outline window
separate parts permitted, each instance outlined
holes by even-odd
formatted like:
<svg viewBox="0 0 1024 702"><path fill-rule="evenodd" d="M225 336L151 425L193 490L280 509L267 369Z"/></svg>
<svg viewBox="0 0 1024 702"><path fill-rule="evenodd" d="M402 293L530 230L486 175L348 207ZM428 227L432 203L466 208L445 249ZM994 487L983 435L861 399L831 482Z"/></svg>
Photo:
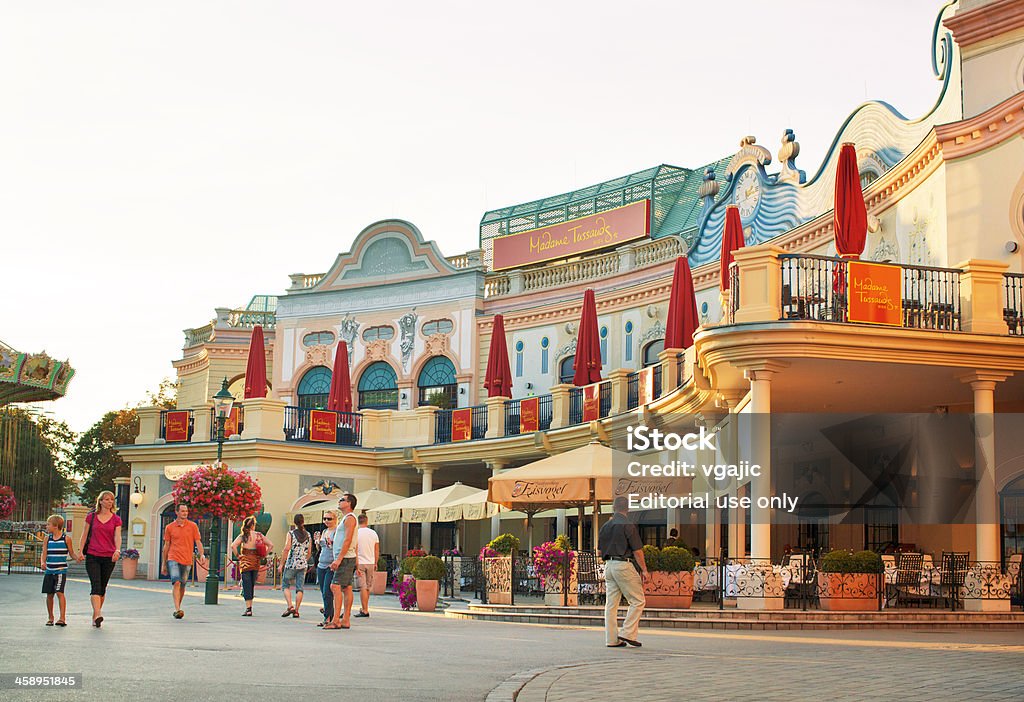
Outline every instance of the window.
<svg viewBox="0 0 1024 702"><path fill-rule="evenodd" d="M452 408L457 407L457 382L454 364L445 356L434 356L427 361L420 372L418 380L419 396L419 406L426 406L431 395L439 393L447 397L447 407Z"/></svg>
<svg viewBox="0 0 1024 702"><path fill-rule="evenodd" d="M565 358L560 362L559 369L559 382L563 384L573 384L574 368L573 366L575 357L576 356L572 355Z"/></svg>
<svg viewBox="0 0 1024 702"><path fill-rule="evenodd" d="M322 366L317 366L308 370L303 376L299 383L297 390L297 403L299 407L317 409L326 407L331 386L332 372L329 368Z"/></svg>
<svg viewBox="0 0 1024 702"><path fill-rule="evenodd" d="M541 341L541 373L545 375L549 373L549 341L548 337L543 337Z"/></svg>
<svg viewBox="0 0 1024 702"><path fill-rule="evenodd" d="M600 352L602 365L607 365L608 334L608 330L607 326L602 326L599 333L600 339Z"/></svg>
<svg viewBox="0 0 1024 702"><path fill-rule="evenodd" d="M319 331L307 334L303 337L302 342L304 346L309 347L320 345L329 345L333 344L335 338L333 333L328 331Z"/></svg>
<svg viewBox="0 0 1024 702"><path fill-rule="evenodd" d="M422 327L422 334L425 336L429 336L437 334L447 334L453 332L453 322L449 319L439 319L425 322Z"/></svg>
<svg viewBox="0 0 1024 702"><path fill-rule="evenodd" d="M864 170L860 175L861 188L863 189L879 178L879 174L873 170Z"/></svg>
<svg viewBox="0 0 1024 702"><path fill-rule="evenodd" d="M515 343L515 373L516 377L522 377L523 373L523 364L524 342L520 340Z"/></svg>
<svg viewBox="0 0 1024 702"><path fill-rule="evenodd" d="M625 362L631 362L633 359L633 332L634 326L631 321L627 321L625 325L625 337L624 358Z"/></svg>
<svg viewBox="0 0 1024 702"><path fill-rule="evenodd" d="M386 325L369 327L364 331L362 337L364 341L369 342L380 340L389 340L393 339L395 335L395 331L393 327Z"/></svg>
<svg viewBox="0 0 1024 702"><path fill-rule="evenodd" d="M643 356L643 367L655 365L659 362L659 354L664 348L664 339L659 339L649 343L644 347Z"/></svg>
<svg viewBox="0 0 1024 702"><path fill-rule="evenodd" d="M358 384L359 404L359 409L398 409L398 401L397 377L393 368L387 362L379 361L372 364L363 371Z"/></svg>

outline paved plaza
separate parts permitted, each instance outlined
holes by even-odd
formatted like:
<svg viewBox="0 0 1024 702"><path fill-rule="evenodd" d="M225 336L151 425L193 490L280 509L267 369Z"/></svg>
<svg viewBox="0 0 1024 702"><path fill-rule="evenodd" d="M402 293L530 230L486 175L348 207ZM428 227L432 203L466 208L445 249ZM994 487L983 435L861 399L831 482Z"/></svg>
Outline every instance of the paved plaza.
<svg viewBox="0 0 1024 702"><path fill-rule="evenodd" d="M1019 632L759 632L642 632L642 649L606 649L598 630L453 620L438 614L401 612L394 597L374 598L371 619L354 619L350 631L324 632L315 627L319 598L314 590L300 620L282 619L283 602L278 591L258 591L253 619L241 618L242 604L236 592L222 593L220 606L203 606L201 588L191 588L185 602L186 617L173 620L167 584L113 581L101 631L89 626L88 584L80 579L69 582L69 627L48 628L38 577L0 575L0 605L5 613L0 632L0 673L53 674L85 673L82 691L0 692L0 699L192 700L276 699L329 694L332 700L442 700L446 702L517 699L521 702L606 699L673 700L692 698L731 700L851 699L948 700L1024 700L1024 636Z"/></svg>

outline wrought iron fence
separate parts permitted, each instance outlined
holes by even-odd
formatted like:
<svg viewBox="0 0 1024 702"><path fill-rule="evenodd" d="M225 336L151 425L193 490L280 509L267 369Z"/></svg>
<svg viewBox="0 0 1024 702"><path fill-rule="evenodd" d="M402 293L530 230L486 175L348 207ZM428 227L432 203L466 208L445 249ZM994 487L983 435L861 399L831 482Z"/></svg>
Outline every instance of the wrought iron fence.
<svg viewBox="0 0 1024 702"><path fill-rule="evenodd" d="M194 411L190 409L188 410L163 410L160 414L160 432L159 437L164 440L170 442L190 442L192 438L194 430ZM187 420L188 424L187 433L187 438L183 439L175 438L167 439L167 420L168 414L176 414L181 412L187 412Z"/></svg>
<svg viewBox="0 0 1024 702"><path fill-rule="evenodd" d="M639 384L642 371L637 371L630 373L627 377L627 409L631 410L636 409L639 405ZM662 365L659 363L654 366L652 371L653 379L653 394L648 401L660 398L662 394Z"/></svg>
<svg viewBox="0 0 1024 702"><path fill-rule="evenodd" d="M521 398L506 401L504 406L505 420L505 436L513 436L521 434L520 409ZM538 431L544 431L550 429L552 418L552 398L550 394L538 397Z"/></svg>
<svg viewBox="0 0 1024 702"><path fill-rule="evenodd" d="M0 545L0 572L8 574L24 574L37 575L43 572L39 566L43 547L43 543L26 538Z"/></svg>
<svg viewBox="0 0 1024 702"><path fill-rule="evenodd" d="M903 319L905 327L951 331L959 331L961 327L960 294L959 288L961 270L914 266L903 266Z"/></svg>
<svg viewBox="0 0 1024 702"><path fill-rule="evenodd" d="M1005 273L1004 278L1005 304L1003 312L1003 316L1008 328L1008 333L1012 335L1019 335L1024 334L1024 300L1024 273Z"/></svg>
<svg viewBox="0 0 1024 702"><path fill-rule="evenodd" d="M728 322L733 323L740 305L740 289L739 268L737 262L732 262L729 267L729 277L730 303L728 313Z"/></svg>
<svg viewBox="0 0 1024 702"><path fill-rule="evenodd" d="M448 443L453 441L452 427L453 423L453 413L458 410L442 409L435 412L435 435L434 444ZM479 405L471 408L472 412L471 440L484 439L487 431L487 405Z"/></svg>
<svg viewBox="0 0 1024 702"><path fill-rule="evenodd" d="M329 410L317 410L301 407L289 406L284 408L284 433L286 441L330 444L356 447L361 446L361 429L362 417L361 413L351 412L337 412ZM335 427L333 442L330 431L322 432L318 431L314 432L311 422L311 415L313 411L334 415L331 424Z"/></svg>
<svg viewBox="0 0 1024 702"><path fill-rule="evenodd" d="M211 407L210 412L210 441L216 441L217 437L217 421L215 409ZM234 405L233 409L238 409L238 416L237 431L232 433L242 434L244 427L244 407L241 405ZM227 423L225 424L225 439L229 438Z"/></svg>
<svg viewBox="0 0 1024 702"><path fill-rule="evenodd" d="M570 389L569 397L570 403L570 424L578 424L583 422L584 387L574 387ZM599 418L604 418L609 415L611 406L611 383L607 381L600 383L599 390Z"/></svg>

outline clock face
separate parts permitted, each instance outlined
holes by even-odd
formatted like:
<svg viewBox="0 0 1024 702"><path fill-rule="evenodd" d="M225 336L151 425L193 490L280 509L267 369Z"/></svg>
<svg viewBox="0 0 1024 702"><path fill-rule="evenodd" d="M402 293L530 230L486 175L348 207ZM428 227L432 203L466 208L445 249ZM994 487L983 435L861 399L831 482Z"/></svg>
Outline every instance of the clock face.
<svg viewBox="0 0 1024 702"><path fill-rule="evenodd" d="M738 207L741 218L746 219L750 217L754 212L759 202L760 194L760 180L755 170L751 168L747 168L740 177L738 181L734 192L735 202Z"/></svg>

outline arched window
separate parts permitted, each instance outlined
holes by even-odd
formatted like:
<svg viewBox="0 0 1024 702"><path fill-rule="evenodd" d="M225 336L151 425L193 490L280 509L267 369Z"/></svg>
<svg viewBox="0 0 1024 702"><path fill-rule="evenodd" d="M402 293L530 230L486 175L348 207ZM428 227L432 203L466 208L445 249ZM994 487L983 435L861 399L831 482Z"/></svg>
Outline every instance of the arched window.
<svg viewBox="0 0 1024 702"><path fill-rule="evenodd" d="M571 355L562 360L559 365L559 382L563 384L572 384L574 375L574 367L573 367L575 356Z"/></svg>
<svg viewBox="0 0 1024 702"><path fill-rule="evenodd" d="M430 336L436 334L447 334L453 332L453 322L449 319L438 319L425 322L422 327L422 334L425 336Z"/></svg>
<svg viewBox="0 0 1024 702"><path fill-rule="evenodd" d="M624 354L624 361L628 363L633 360L633 334L634 326L632 321L627 321L625 325Z"/></svg>
<svg viewBox="0 0 1024 702"><path fill-rule="evenodd" d="M360 377L358 385L359 409L398 409L398 401L397 377L393 368L387 362L379 361L372 364L364 370Z"/></svg>
<svg viewBox="0 0 1024 702"><path fill-rule="evenodd" d="M602 326L599 331L600 341L600 352L602 365L606 365L608 356L608 326Z"/></svg>
<svg viewBox="0 0 1024 702"><path fill-rule="evenodd" d="M297 390L297 403L299 407L308 408L325 408L328 400L332 376L332 372L329 368L322 366L317 366L308 370L303 376L299 383Z"/></svg>
<svg viewBox="0 0 1024 702"><path fill-rule="evenodd" d="M522 377L523 373L523 359L525 346L523 340L518 340L515 345L515 377Z"/></svg>
<svg viewBox="0 0 1024 702"><path fill-rule="evenodd" d="M316 332L312 332L305 335L302 340L303 346L310 347L320 345L329 345L333 344L335 338L333 333L328 331L320 331Z"/></svg>
<svg viewBox="0 0 1024 702"><path fill-rule="evenodd" d="M1024 475L1005 486L1000 492L1000 531L1004 564L1011 555L1024 553Z"/></svg>
<svg viewBox="0 0 1024 702"><path fill-rule="evenodd" d="M378 340L389 340L393 339L395 335L395 329L391 326L384 325L371 327L365 330L362 335L363 341L370 342Z"/></svg>
<svg viewBox="0 0 1024 702"><path fill-rule="evenodd" d="M647 367L659 363L659 354L664 348L664 339L659 339L649 343L644 347L643 354L643 367Z"/></svg>
<svg viewBox="0 0 1024 702"><path fill-rule="evenodd" d="M541 373L545 375L549 374L549 341L548 337L543 337L541 341Z"/></svg>
<svg viewBox="0 0 1024 702"><path fill-rule="evenodd" d="M452 408L457 406L457 382L454 364L445 356L436 356L429 359L424 365L418 377L419 399L419 406L428 405L429 398L435 393L439 393L447 397L448 407Z"/></svg>

